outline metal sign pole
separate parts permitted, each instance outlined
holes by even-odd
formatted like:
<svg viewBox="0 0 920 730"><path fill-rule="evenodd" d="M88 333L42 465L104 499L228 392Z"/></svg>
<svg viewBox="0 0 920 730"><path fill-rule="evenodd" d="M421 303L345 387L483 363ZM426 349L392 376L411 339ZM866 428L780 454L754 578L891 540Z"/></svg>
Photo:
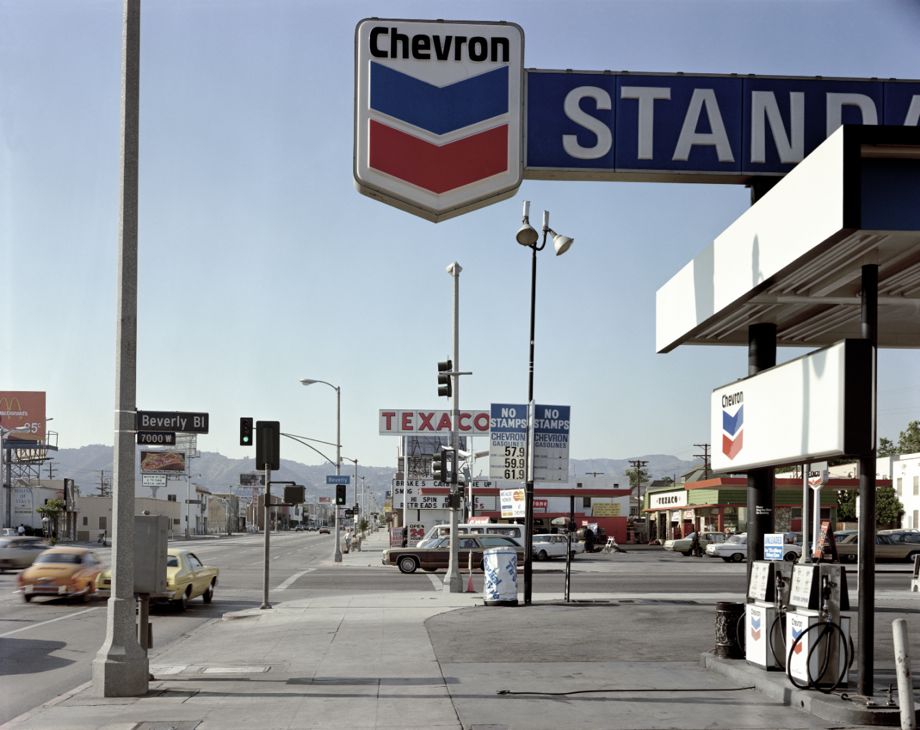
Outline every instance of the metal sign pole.
<svg viewBox="0 0 920 730"><path fill-rule="evenodd" d="M270 488L271 483L270 478L271 471L268 464L264 465L265 479L265 486L263 510L264 532L264 554L263 577L263 600L260 609L270 609L269 596L270 552L270 535L271 531L270 512L271 491Z"/></svg>

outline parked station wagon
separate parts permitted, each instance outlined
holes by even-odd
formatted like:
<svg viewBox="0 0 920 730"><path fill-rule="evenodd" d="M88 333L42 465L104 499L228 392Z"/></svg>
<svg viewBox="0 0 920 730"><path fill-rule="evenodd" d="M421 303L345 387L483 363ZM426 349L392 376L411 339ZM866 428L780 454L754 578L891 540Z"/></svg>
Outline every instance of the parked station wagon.
<svg viewBox="0 0 920 730"><path fill-rule="evenodd" d="M450 537L443 537L429 547L413 547L391 548L382 551L382 564L387 565L396 565L402 573L414 573L418 568L430 572L448 568L450 552ZM471 555L473 569L482 570L484 550L499 547L507 547L516 548L519 565L523 564L524 549L511 538L495 535L459 535L459 567L464 570L470 563Z"/></svg>

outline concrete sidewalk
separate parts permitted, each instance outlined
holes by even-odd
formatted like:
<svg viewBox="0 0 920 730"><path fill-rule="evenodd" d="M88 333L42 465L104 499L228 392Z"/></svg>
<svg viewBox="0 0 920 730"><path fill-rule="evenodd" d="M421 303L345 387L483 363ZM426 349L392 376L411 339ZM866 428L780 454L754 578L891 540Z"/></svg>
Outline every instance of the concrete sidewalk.
<svg viewBox="0 0 920 730"><path fill-rule="evenodd" d="M87 685L9 722L9 728L442 728L487 730L583 726L630 729L731 729L860 727L879 720L860 709L859 703L811 693L799 698L782 675L749 668L745 662L707 659L714 672L704 669L700 657L714 646L714 603L739 598L701 594L694 596L572 596L581 601L565 605L554 596L534 594L534 606L514 608L485 607L479 594L423 590L347 595L276 603L270 611L248 610L226 615L150 656L154 679L145 698L98 699ZM377 563L387 536L382 531L367 538L361 551L343 555L342 571ZM913 635L920 633L915 609L907 607ZM889 676L885 659L877 661L877 676Z"/></svg>

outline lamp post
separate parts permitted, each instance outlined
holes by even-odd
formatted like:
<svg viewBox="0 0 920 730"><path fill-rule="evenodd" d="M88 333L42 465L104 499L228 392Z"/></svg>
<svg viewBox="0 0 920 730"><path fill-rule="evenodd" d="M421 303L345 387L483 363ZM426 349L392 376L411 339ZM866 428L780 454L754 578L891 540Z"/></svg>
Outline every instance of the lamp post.
<svg viewBox="0 0 920 730"><path fill-rule="evenodd" d="M336 475L340 474L341 461L340 414L340 396L341 388L326 381L306 378L300 381L302 385L307 386L317 383L325 384L336 391L336 422L337 426L336 437ZM339 510L338 505L334 505L335 513L335 539L333 557L334 562L338 563L342 562L342 555L340 547Z"/></svg>
<svg viewBox="0 0 920 730"><path fill-rule="evenodd" d="M358 459L345 456L341 456L342 460L351 462L354 466L354 503L355 505L359 504L358 489ZM354 528L357 533L357 529L358 521L355 519ZM363 513L359 508L359 512L363 515Z"/></svg>
<svg viewBox="0 0 920 730"><path fill-rule="evenodd" d="M517 230L516 239L518 243L531 249L532 255L531 278L530 322L528 385L527 457L525 471L525 530L526 534L524 560L524 605L530 605L532 601L533 522L534 478L534 421L535 415L534 386L535 301L537 274L537 253L545 248L548 234L553 233L553 243L557 256L564 254L574 244L574 239L557 233L549 227L549 211L544 210L542 225L542 241L538 246L539 234L530 224L529 217L530 201L524 201L521 227Z"/></svg>

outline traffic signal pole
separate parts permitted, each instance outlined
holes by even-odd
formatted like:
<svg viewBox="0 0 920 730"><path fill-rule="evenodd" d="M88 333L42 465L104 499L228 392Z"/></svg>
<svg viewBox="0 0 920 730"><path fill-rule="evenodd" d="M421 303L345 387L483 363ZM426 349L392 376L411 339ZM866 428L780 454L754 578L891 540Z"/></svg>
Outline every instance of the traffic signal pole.
<svg viewBox="0 0 920 730"><path fill-rule="evenodd" d="M459 403L459 277L462 267L455 261L446 268L453 279L453 324L452 328L453 340L453 366L451 374L452 386L452 411L451 436L452 458L454 467L450 480L449 496L450 502L450 552L448 569L444 582L445 590L454 593L460 593L463 589L459 565L458 509L459 505L458 494L458 468L459 434L458 429Z"/></svg>

